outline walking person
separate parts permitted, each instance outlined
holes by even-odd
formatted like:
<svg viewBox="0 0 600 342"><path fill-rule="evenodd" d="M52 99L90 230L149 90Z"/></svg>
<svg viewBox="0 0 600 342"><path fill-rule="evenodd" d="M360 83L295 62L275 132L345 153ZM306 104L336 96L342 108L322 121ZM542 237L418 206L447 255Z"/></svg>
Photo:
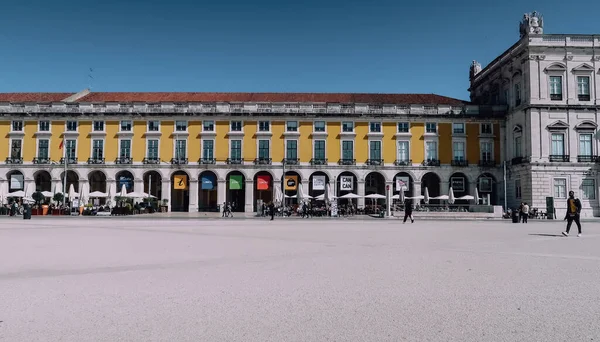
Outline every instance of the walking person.
<svg viewBox="0 0 600 342"><path fill-rule="evenodd" d="M521 202L519 207L518 210L518 219L519 223L522 222L523 218L523 208L524 204L525 203Z"/></svg>
<svg viewBox="0 0 600 342"><path fill-rule="evenodd" d="M223 208L222 217L226 217L227 213L227 203L225 202L223 202L223 206L222 206Z"/></svg>
<svg viewBox="0 0 600 342"><path fill-rule="evenodd" d="M529 209L530 209L527 203L525 202L522 207L522 219L523 219L522 223L528 223Z"/></svg>
<svg viewBox="0 0 600 342"><path fill-rule="evenodd" d="M405 214L404 218L403 223L406 223L408 217L409 218L411 219L411 223L414 223L414 220L412 216L412 210L413 212L412 204L412 200L410 199L406 199L404 203L405 203L405 209L404 207Z"/></svg>
<svg viewBox="0 0 600 342"><path fill-rule="evenodd" d="M569 197L567 201L567 210L566 215L564 220L568 220L567 221L566 231L561 234L565 236L568 236L572 223L575 222L577 226L578 230L578 237L581 237L582 231L580 220L581 204L580 200L574 197L574 191L569 191Z"/></svg>
<svg viewBox="0 0 600 342"><path fill-rule="evenodd" d="M274 220L275 211L275 207L273 202L270 202L268 206L270 215L271 216L270 220Z"/></svg>

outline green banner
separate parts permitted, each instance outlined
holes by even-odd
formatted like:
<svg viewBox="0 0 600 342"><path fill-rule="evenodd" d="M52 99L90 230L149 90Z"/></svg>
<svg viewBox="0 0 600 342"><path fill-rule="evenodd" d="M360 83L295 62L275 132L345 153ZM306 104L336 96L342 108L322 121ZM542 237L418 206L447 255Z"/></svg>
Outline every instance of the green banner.
<svg viewBox="0 0 600 342"><path fill-rule="evenodd" d="M230 176L229 189L232 190L241 190L242 188L242 180L243 176L241 175L232 175Z"/></svg>

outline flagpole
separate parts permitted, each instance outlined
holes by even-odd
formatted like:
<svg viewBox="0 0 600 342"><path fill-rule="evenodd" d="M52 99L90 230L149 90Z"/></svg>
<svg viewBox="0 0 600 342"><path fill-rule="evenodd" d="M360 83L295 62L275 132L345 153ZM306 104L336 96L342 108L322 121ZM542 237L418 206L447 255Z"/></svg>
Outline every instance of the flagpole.
<svg viewBox="0 0 600 342"><path fill-rule="evenodd" d="M66 201L65 200L67 196L66 195L66 187L67 171L67 167L68 161L66 157L66 150L65 139L65 135L63 132L63 139L62 143L63 155L64 166L63 185L63 201L65 205L66 203Z"/></svg>

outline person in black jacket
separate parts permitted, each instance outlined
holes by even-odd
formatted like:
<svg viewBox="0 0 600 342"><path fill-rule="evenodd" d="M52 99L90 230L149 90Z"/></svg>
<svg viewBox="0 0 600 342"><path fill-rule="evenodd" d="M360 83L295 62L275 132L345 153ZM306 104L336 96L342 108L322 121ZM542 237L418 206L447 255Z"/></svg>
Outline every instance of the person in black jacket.
<svg viewBox="0 0 600 342"><path fill-rule="evenodd" d="M581 204L580 200L574 197L574 191L569 191L569 197L567 201L567 212L564 220L568 220L567 221L566 231L561 234L565 236L568 236L572 223L575 222L578 228L578 237L581 237L582 232L580 220Z"/></svg>
<svg viewBox="0 0 600 342"><path fill-rule="evenodd" d="M270 202L268 206L270 215L271 216L270 220L274 220L275 211L275 207L273 202Z"/></svg>
<svg viewBox="0 0 600 342"><path fill-rule="evenodd" d="M412 204L412 200L410 199L406 199L404 203L405 210L405 214L403 222L404 224L407 220L407 218L409 218L411 219L411 223L414 223L414 220L412 216L412 210L413 212Z"/></svg>

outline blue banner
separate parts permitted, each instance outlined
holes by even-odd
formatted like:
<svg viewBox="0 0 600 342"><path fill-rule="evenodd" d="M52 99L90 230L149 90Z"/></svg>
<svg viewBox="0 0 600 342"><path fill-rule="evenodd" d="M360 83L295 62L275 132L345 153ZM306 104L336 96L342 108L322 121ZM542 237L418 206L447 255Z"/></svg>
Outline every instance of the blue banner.
<svg viewBox="0 0 600 342"><path fill-rule="evenodd" d="M202 183L201 185L201 189L206 190L213 190L215 187L215 180L214 175L203 175L201 178Z"/></svg>

